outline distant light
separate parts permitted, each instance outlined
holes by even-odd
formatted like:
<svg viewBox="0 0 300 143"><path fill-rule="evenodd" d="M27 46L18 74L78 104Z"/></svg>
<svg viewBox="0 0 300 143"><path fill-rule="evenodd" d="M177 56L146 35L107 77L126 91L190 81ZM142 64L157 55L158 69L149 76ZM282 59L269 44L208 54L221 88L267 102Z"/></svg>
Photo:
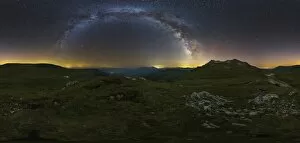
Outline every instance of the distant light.
<svg viewBox="0 0 300 143"><path fill-rule="evenodd" d="M160 65L153 65L153 67L160 69L165 67L166 66Z"/></svg>

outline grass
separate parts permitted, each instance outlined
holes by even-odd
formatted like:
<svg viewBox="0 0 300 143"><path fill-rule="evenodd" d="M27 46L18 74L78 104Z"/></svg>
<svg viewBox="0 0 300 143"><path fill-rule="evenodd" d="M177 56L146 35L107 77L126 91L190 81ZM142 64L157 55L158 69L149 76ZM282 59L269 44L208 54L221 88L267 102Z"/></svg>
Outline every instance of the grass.
<svg viewBox="0 0 300 143"><path fill-rule="evenodd" d="M245 74L241 72L223 72L227 74L215 74L223 70L210 71L201 69L186 72L177 80L155 80L133 79L120 76L109 76L101 74L94 70L79 70L48 66L14 66L0 66L0 110L0 140L9 140L27 138L32 131L38 131L39 137L47 139L52 139L62 141L87 141L130 142L134 141L153 142L197 142L201 141L208 142L273 142L278 141L293 142L299 139L300 123L300 116L291 116L284 118L272 115L264 115L251 118L252 122L247 123L247 127L238 127L230 125L232 121L240 122L239 117L230 117L230 121L226 117L220 116L214 117L200 116L198 111L185 105L185 95L189 95L194 92L206 91L216 95L220 95L234 102L231 106L235 108L248 108L248 100L255 98L255 94L261 91L268 93L274 93L286 98L291 89L270 84L262 71ZM277 74L279 79L287 82L297 89L297 80L288 80L290 74ZM222 128L216 129L203 128L202 123L207 120L216 123Z"/></svg>

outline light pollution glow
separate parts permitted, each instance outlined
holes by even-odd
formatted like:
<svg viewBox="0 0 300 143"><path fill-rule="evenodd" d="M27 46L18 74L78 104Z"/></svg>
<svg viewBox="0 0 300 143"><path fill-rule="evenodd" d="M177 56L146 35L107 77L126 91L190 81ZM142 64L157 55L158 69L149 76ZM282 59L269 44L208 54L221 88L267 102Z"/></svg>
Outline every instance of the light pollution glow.
<svg viewBox="0 0 300 143"><path fill-rule="evenodd" d="M1 55L0 58L0 65L11 63L31 64L42 64L40 63L47 64L52 64L68 68L92 68L111 67L116 67L116 66L103 63L97 63L85 62L73 60L57 59L53 59L49 57L46 58L38 57L33 58L32 56L30 57L16 57L10 58L6 57L6 59L1 58ZM176 67L180 67L184 68L191 67L197 67L202 65L209 61L208 60L200 63L198 62L189 63L189 61L177 62L176 61L174 65L173 63L169 65L163 65L158 62L153 62L153 64L146 66L152 66L157 68ZM128 67L126 66L119 66L122 67Z"/></svg>
<svg viewBox="0 0 300 143"><path fill-rule="evenodd" d="M48 64L52 64L60 66L67 68L92 68L111 67L115 67L115 66L104 64L87 63L83 62L75 61L57 60L46 58L45 59L41 58L14 58L12 59L0 59L0 65L11 63L31 64L42 64L40 63ZM279 66L283 66L300 65L300 60L297 61L293 60L290 60L286 61L277 61L273 63L272 62L268 62L256 65L254 64L256 66L262 68L273 68ZM177 65L171 66L170 66L158 64L148 65L158 68L178 67L185 68L193 68L201 66L208 62L210 60L206 60L199 63L185 63L187 62L177 63Z"/></svg>

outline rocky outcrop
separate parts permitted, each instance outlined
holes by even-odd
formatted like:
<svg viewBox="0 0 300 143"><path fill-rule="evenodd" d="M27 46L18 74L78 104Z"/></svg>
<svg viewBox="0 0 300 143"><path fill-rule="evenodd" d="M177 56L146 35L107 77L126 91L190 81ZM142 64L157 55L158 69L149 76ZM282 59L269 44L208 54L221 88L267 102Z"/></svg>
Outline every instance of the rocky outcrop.
<svg viewBox="0 0 300 143"><path fill-rule="evenodd" d="M223 111L225 104L230 102L230 101L221 96L213 95L205 91L204 91L197 93L195 92L190 95L191 96L186 96L186 105L196 109L200 111L204 112L209 115L211 115L219 113L224 111L224 109Z"/></svg>
<svg viewBox="0 0 300 143"><path fill-rule="evenodd" d="M227 99L224 97L211 94L205 91L200 92L195 92L188 96L185 96L186 100L186 106L191 107L195 109L199 112L200 117L204 119L202 125L204 128L213 129L219 128L222 126L213 122L213 120L220 119L225 119L231 126L242 127L247 127L247 123L252 123L252 119L258 116L262 116L267 115L275 116L279 118L284 118L290 116L295 116L300 114L300 109L297 105L295 100L290 96L286 96L290 98L283 98L276 94L260 94L254 98L248 100L248 104L244 105L243 107L239 106L235 106L236 103Z"/></svg>

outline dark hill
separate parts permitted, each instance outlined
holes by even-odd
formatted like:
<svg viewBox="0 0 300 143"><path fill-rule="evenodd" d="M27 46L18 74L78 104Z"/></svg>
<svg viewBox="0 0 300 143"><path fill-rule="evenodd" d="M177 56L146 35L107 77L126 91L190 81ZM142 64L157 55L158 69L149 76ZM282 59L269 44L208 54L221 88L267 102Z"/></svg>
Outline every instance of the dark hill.
<svg viewBox="0 0 300 143"><path fill-rule="evenodd" d="M245 62L235 59L231 60L223 61L218 61L212 60L203 66L192 69L175 68L169 69L162 69L158 72L150 75L148 77L149 79L160 80L170 81L179 80L188 80L212 78L227 78L244 76L247 77L253 77L264 76L264 70L260 69Z"/></svg>
<svg viewBox="0 0 300 143"><path fill-rule="evenodd" d="M159 71L160 70L154 67L141 67L137 68L104 68L98 69L108 74L120 75L129 76L145 76L150 74L155 73Z"/></svg>
<svg viewBox="0 0 300 143"><path fill-rule="evenodd" d="M263 74L263 70L260 69L247 63L247 62L240 61L236 59L232 59L234 60L220 61L215 61L213 60L202 66L194 69L194 70L187 75L186 76L185 78L191 79L198 78L220 78L224 77L229 78L227 77L247 76L262 76Z"/></svg>
<svg viewBox="0 0 300 143"><path fill-rule="evenodd" d="M44 63L38 64L28 64L12 63L7 63L9 64L0 65L0 68L51 68L62 69L63 67L57 65L49 64L42 64Z"/></svg>
<svg viewBox="0 0 300 143"><path fill-rule="evenodd" d="M280 66L273 69L272 72L276 74L276 77L280 78L279 79L284 81L295 87L300 88L300 65L296 65L292 66Z"/></svg>
<svg viewBox="0 0 300 143"><path fill-rule="evenodd" d="M66 84L71 83L75 83L79 82L93 79L97 76L101 76L105 75L105 74L95 69L69 69L54 65L48 64L7 64L0 66L0 87L1 91L0 95L5 96L15 95L22 96L29 93L30 97L38 97L39 95L43 95L43 93L63 88Z"/></svg>
<svg viewBox="0 0 300 143"><path fill-rule="evenodd" d="M8 64L0 65L0 75L3 79L4 77L9 78L26 78L30 77L34 78L43 77L43 78L48 77L48 78L54 76L69 76L74 75L79 76L79 75L83 76L106 75L108 75L96 69L70 69L55 65L51 64L24 64L14 63L10 63Z"/></svg>
<svg viewBox="0 0 300 143"><path fill-rule="evenodd" d="M273 69L275 72L300 72L300 65L296 65L292 66L279 66Z"/></svg>
<svg viewBox="0 0 300 143"><path fill-rule="evenodd" d="M222 61L218 61L212 60L206 64L200 67L196 68L196 71L198 68L198 70L203 69L207 69L224 70L245 70L250 71L248 70L255 71L259 70L260 69L256 67L251 65L246 62L245 62L235 59L232 60Z"/></svg>

